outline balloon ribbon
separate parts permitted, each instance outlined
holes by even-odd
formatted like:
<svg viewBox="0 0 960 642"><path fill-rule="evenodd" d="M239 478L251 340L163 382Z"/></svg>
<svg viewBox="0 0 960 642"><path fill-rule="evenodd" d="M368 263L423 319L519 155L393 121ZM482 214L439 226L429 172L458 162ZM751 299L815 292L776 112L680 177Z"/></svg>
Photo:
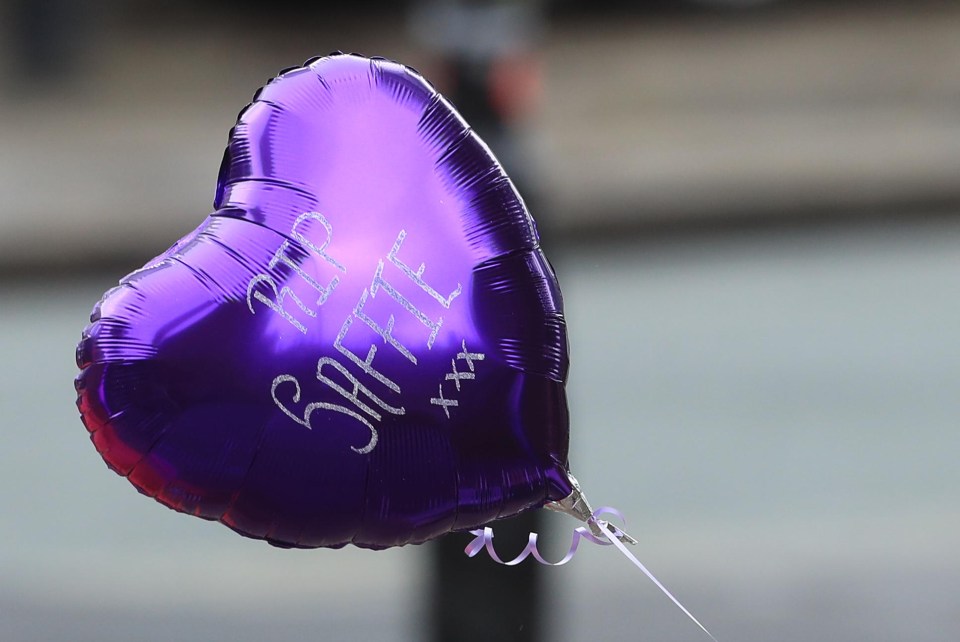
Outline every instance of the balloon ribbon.
<svg viewBox="0 0 960 642"><path fill-rule="evenodd" d="M591 526L596 526L604 537L595 536L586 526L577 527L574 531L571 544L567 552L559 561L551 562L544 559L537 548L538 534L533 532L529 534L527 545L519 555L511 560L505 561L498 555L493 546L494 533L491 527L469 531L475 537L465 548L464 552L469 557L474 557L485 549L492 560L497 563L508 566L518 565L530 556L543 565L552 566L561 566L569 562L577 552L580 542L584 539L602 546L614 545L638 568L691 620L708 636L716 642L716 638L691 613L626 547L623 542L637 543L632 538L619 528L598 517L604 514L610 514L625 522L622 514L617 509L610 507L601 507L594 511L588 521Z"/></svg>

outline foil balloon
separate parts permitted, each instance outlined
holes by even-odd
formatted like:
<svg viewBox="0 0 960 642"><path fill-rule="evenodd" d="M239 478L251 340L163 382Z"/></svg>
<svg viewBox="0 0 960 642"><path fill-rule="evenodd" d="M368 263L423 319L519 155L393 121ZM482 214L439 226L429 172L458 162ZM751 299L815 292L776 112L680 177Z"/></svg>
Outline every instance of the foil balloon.
<svg viewBox="0 0 960 642"><path fill-rule="evenodd" d="M178 511L221 522L244 535L289 547L389 547L425 541L453 530L467 530L549 503L586 518L567 467L568 419L564 386L568 365L565 325L558 283L539 246L533 219L500 165L453 108L416 72L394 62L335 54L285 72L262 88L240 115L230 135L217 182L214 211L194 230L102 297L78 346L78 407L95 446L107 464L145 494Z"/></svg>

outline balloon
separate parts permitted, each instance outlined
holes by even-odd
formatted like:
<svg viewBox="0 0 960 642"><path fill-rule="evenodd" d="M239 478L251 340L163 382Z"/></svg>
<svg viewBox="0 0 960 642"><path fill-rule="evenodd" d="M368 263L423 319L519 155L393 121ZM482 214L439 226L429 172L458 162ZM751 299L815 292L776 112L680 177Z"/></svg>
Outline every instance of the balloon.
<svg viewBox="0 0 960 642"><path fill-rule="evenodd" d="M454 530L467 530L569 497L574 490L567 470L568 420L564 386L568 367L566 332L558 283L539 246L534 222L507 176L488 149L444 98L413 70L385 60L335 54L286 71L257 92L231 132L219 174L213 212L193 231L103 296L78 346L78 405L91 439L108 466L145 494L178 511L221 522L244 535L287 547L389 547L422 542Z"/></svg>

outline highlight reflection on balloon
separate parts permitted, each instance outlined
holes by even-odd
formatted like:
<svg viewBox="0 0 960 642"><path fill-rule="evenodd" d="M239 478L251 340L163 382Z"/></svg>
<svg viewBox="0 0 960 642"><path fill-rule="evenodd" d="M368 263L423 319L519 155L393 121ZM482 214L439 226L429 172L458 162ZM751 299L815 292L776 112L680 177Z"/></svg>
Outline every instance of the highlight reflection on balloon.
<svg viewBox="0 0 960 642"><path fill-rule="evenodd" d="M179 511L220 521L242 534L283 546L336 547L351 543L373 549L422 542L453 530L468 530L572 494L567 468L568 422L564 386L568 364L565 326L558 284L540 249L534 224L517 192L490 152L445 100L414 71L393 62L336 54L287 71L261 89L232 130L217 184L214 210L196 229L102 297L78 347L78 406L96 447L108 465L144 493Z"/></svg>

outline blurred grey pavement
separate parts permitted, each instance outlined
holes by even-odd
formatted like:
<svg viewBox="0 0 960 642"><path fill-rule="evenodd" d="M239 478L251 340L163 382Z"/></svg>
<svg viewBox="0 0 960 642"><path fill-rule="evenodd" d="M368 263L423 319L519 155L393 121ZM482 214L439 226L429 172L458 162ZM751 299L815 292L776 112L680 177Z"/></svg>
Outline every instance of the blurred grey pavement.
<svg viewBox="0 0 960 642"><path fill-rule="evenodd" d="M543 49L545 93L539 118L530 133L543 192L537 216L542 226L567 234L702 220L755 219L895 209L956 209L960 199L960 4L919 3L865 8L813 5L752 14L630 17L557 22L549 29ZM0 266L103 262L158 252L199 222L210 210L218 166L230 127L255 90L280 70L336 48L392 58L429 72L429 59L405 38L400 15L381 21L348 20L299 24L296 31L208 17L189 27L169 21L126 30L112 29L109 19L96 31L81 74L66 88L30 93L6 91L0 105Z"/></svg>

